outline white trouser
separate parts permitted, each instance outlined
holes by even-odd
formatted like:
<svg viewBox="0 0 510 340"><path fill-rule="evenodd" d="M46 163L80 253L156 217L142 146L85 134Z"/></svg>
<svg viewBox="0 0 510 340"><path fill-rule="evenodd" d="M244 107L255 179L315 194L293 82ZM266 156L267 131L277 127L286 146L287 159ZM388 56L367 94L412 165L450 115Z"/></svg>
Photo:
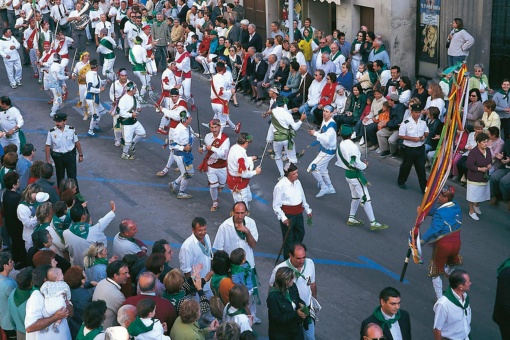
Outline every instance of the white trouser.
<svg viewBox="0 0 510 340"><path fill-rule="evenodd" d="M122 125L122 135L124 140L124 144L123 153L128 153L130 147L146 136L146 132L144 128L138 120L135 124L131 125Z"/></svg>
<svg viewBox="0 0 510 340"><path fill-rule="evenodd" d="M219 119L222 127L223 129L228 123L228 127L235 128L235 125L230 118L230 114L224 114L223 111L223 104L211 103L211 106L214 113L214 119Z"/></svg>
<svg viewBox="0 0 510 340"><path fill-rule="evenodd" d="M152 75L156 75L157 73L157 67L154 59L151 59L147 64L146 62L146 66L148 73L150 73Z"/></svg>
<svg viewBox="0 0 510 340"><path fill-rule="evenodd" d="M60 65L65 69L69 63L69 59L67 58L62 58L61 61Z"/></svg>
<svg viewBox="0 0 510 340"><path fill-rule="evenodd" d="M79 95L79 100L84 106L86 102L86 98L85 97L87 93L87 85L85 84L80 84L78 85Z"/></svg>
<svg viewBox="0 0 510 340"><path fill-rule="evenodd" d="M88 106L89 114L92 115L89 126L89 130L94 130L92 129L97 128L100 121L101 117L106 111L104 107L103 107L101 103L96 104L94 99L86 99L86 102Z"/></svg>
<svg viewBox="0 0 510 340"><path fill-rule="evenodd" d="M38 74L39 72L37 64L38 59L37 54L37 49L30 49L29 51L29 55L31 63L31 65L34 71L34 74Z"/></svg>
<svg viewBox="0 0 510 340"><path fill-rule="evenodd" d="M116 127L118 120L119 115L118 114L114 114L116 115L113 115L113 125L114 137L115 143L116 145L121 143L122 132L122 128L123 127L119 128Z"/></svg>
<svg viewBox="0 0 510 340"><path fill-rule="evenodd" d="M62 102L62 91L60 88L52 87L50 89L52 93L53 97L53 103L51 113L52 115L56 114L56 113L59 108L59 107Z"/></svg>
<svg viewBox="0 0 510 340"><path fill-rule="evenodd" d="M313 177L319 182L321 189L325 189L327 187L331 185L331 183L327 168L330 161L334 156L321 151L317 156L312 162L307 169L308 172L312 172ZM315 170L311 169L315 163Z"/></svg>
<svg viewBox="0 0 510 340"><path fill-rule="evenodd" d="M1 143L2 147L5 147L10 144L15 144L17 147L18 153L19 155L21 151L20 146L19 134L20 133L16 132L9 138L5 138L7 137L0 138L0 145Z"/></svg>
<svg viewBox="0 0 510 340"><path fill-rule="evenodd" d="M15 60L11 61L7 59L4 58L4 63L9 81L10 85L16 85L17 82L21 82L22 73L22 69L20 59Z"/></svg>
<svg viewBox="0 0 510 340"><path fill-rule="evenodd" d="M144 71L134 71L134 73L139 79L141 81L140 96L143 97L147 91L148 89L150 94L152 91L150 81L150 75L146 74L148 73Z"/></svg>
<svg viewBox="0 0 510 340"><path fill-rule="evenodd" d="M163 129L165 127L170 123L170 118L169 118L164 115L163 116L160 121L159 128Z"/></svg>
<svg viewBox="0 0 510 340"><path fill-rule="evenodd" d="M366 186L363 186L358 179L354 179L346 178L348 184L351 192L351 196L352 200L349 214L349 218L355 218L357 210L360 204L363 204L364 209L367 216L370 222L374 222L375 218L372 207L369 192Z"/></svg>
<svg viewBox="0 0 510 340"><path fill-rule="evenodd" d="M105 58L103 63L103 67L102 72L103 76L107 77L111 82L115 81L114 65L116 58L108 59Z"/></svg>
<svg viewBox="0 0 510 340"><path fill-rule="evenodd" d="M186 189L190 178L193 176L194 172L193 164L186 166L184 163L184 157L175 155L174 158L179 169L180 173L180 175L175 181L179 186L179 192L185 192Z"/></svg>
<svg viewBox="0 0 510 340"><path fill-rule="evenodd" d="M186 101L188 101L191 97L191 78L184 78L181 83L182 85L180 89L180 93L182 91L181 95L183 96Z"/></svg>
<svg viewBox="0 0 510 340"><path fill-rule="evenodd" d="M284 140L286 141L273 141L273 149L275 153L275 161L279 171L280 175L280 176L284 176L284 171L283 169L284 167L282 159L282 153L285 149L289 162L296 164L297 162L297 158L296 154L295 145L293 145L293 149L291 150L288 149L288 140Z"/></svg>
<svg viewBox="0 0 510 340"><path fill-rule="evenodd" d="M169 152L169 157L167 163L165 167L166 169L170 169L175 159L174 151L172 147L169 147L170 153Z"/></svg>
<svg viewBox="0 0 510 340"><path fill-rule="evenodd" d="M208 181L210 187L219 187L223 188L226 182L227 174L226 166L225 168L213 168L209 166L208 169L207 173Z"/></svg>
<svg viewBox="0 0 510 340"><path fill-rule="evenodd" d="M236 192L232 190L232 194L234 202L235 203L242 201L245 202L248 207L249 207L249 203L252 199L252 196L250 186L248 185L247 187Z"/></svg>

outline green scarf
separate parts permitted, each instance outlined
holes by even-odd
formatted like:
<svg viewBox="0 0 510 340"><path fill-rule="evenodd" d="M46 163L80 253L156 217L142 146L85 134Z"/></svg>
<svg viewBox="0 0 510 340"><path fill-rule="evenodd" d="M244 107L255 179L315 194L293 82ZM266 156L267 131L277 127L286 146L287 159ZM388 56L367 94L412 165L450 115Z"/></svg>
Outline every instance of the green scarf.
<svg viewBox="0 0 510 340"><path fill-rule="evenodd" d="M397 323L400 318L401 314L399 309L397 312L394 318L386 320L382 312L380 307L376 307L373 312L373 314L376 318L376 319L382 323L380 325L384 332L385 325L386 327L387 325L389 330L390 330L392 326L392 324Z"/></svg>
<svg viewBox="0 0 510 340"><path fill-rule="evenodd" d="M380 49L375 50L377 49L374 49L374 56L379 53L385 51L385 47L386 46L382 45L378 48Z"/></svg>
<svg viewBox="0 0 510 340"><path fill-rule="evenodd" d="M443 292L443 295L455 305L464 310L464 313L467 317L467 309L469 306L469 297L466 293L466 296L464 306L463 306L453 293L453 289L450 287Z"/></svg>
<svg viewBox="0 0 510 340"><path fill-rule="evenodd" d="M39 230L44 230L51 224L48 222L43 222L45 223L38 224L34 230L34 232L41 231Z"/></svg>
<svg viewBox="0 0 510 340"><path fill-rule="evenodd" d="M219 288L220 284L223 279L228 277L227 275L223 275L213 274L212 278L211 276L210 285L212 290L214 294L220 297L221 300L221 296L219 293Z"/></svg>
<svg viewBox="0 0 510 340"><path fill-rule="evenodd" d="M73 222L70 227L69 230L74 234L77 236L86 240L88 236L89 232L90 224L83 222L79 222L75 223Z"/></svg>
<svg viewBox="0 0 510 340"><path fill-rule="evenodd" d="M149 326L146 326L141 319L137 316L135 320L128 326L128 331L131 336L137 336L143 333L146 333L152 330L154 326L154 320L152 319L153 323Z"/></svg>
<svg viewBox="0 0 510 340"><path fill-rule="evenodd" d="M233 317L237 315L245 314L246 315L247 313L245 309L246 308L237 309L235 312L231 313L229 311L231 304L229 303L227 303L225 311L226 310L226 315Z"/></svg>
<svg viewBox="0 0 510 340"><path fill-rule="evenodd" d="M108 259L106 258L94 258L94 259L90 267L94 266L95 265L101 264L108 265Z"/></svg>
<svg viewBox="0 0 510 340"><path fill-rule="evenodd" d="M497 276L499 276L503 270L507 268L508 267L510 267L510 258L507 259L498 267L497 272Z"/></svg>
<svg viewBox="0 0 510 340"><path fill-rule="evenodd" d="M16 288L13 295L14 302L16 306L17 307L18 307L22 304L27 301L31 294L31 289L23 290L19 288Z"/></svg>
<svg viewBox="0 0 510 340"><path fill-rule="evenodd" d="M69 227L71 223L70 215L70 211L68 209L67 215L66 213L64 221L63 221L58 217L55 214L52 219L53 224L53 228L60 238L62 243L65 244L65 242L63 236L63 231L69 228Z"/></svg>
<svg viewBox="0 0 510 340"><path fill-rule="evenodd" d="M87 335L84 335L85 327L85 326L83 323L77 335L77 340L92 340L99 334L103 331L103 328L101 327L95 329L90 331Z"/></svg>
<svg viewBox="0 0 510 340"><path fill-rule="evenodd" d="M286 289L285 292L285 297L288 302L292 304L293 302L291 298L290 297L290 293L288 289ZM278 289L274 287L271 287L269 291L269 293L276 292L282 294L282 292Z"/></svg>
<svg viewBox="0 0 510 340"><path fill-rule="evenodd" d="M170 301L174 307L177 307L179 302L180 301L184 298L186 294L184 290L182 290L177 293L171 294L167 293L166 291L162 293L162 297Z"/></svg>
<svg viewBox="0 0 510 340"><path fill-rule="evenodd" d="M502 89L500 89L499 88L498 93L503 94L503 99L507 100L508 96L510 92L510 91L506 92Z"/></svg>
<svg viewBox="0 0 510 340"><path fill-rule="evenodd" d="M234 228L237 234L242 240L246 240L246 233L244 232L239 231L236 227L235 229L235 224L234 217L232 217L232 221L234 226ZM243 219L243 223L244 225L244 221Z"/></svg>

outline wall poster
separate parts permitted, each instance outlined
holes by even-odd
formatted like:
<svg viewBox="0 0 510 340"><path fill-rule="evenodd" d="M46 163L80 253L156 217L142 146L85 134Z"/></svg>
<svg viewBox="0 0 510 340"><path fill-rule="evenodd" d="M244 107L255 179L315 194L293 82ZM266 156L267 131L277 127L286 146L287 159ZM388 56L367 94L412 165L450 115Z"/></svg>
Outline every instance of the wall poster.
<svg viewBox="0 0 510 340"><path fill-rule="evenodd" d="M420 54L420 60L436 64L438 63L439 51L438 41L439 37L439 28L440 6L441 0L420 0L420 24L419 37L421 53Z"/></svg>

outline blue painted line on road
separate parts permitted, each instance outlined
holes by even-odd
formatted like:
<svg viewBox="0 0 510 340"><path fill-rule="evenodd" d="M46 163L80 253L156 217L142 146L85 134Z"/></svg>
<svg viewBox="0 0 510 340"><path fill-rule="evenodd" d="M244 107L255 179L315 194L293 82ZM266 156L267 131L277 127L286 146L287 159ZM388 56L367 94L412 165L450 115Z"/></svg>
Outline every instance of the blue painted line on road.
<svg viewBox="0 0 510 340"><path fill-rule="evenodd" d="M157 183L151 182L145 182L124 180L118 179L112 179L97 177L87 177L79 176L76 178L80 181L90 181L103 182L114 183L118 184L139 186L168 188L168 184ZM187 187L187 190L193 191L204 192L209 192L209 187ZM252 194L253 198L254 199L264 204L268 204L268 201L259 196L255 194ZM225 188L223 192L231 193L231 191Z"/></svg>
<svg viewBox="0 0 510 340"><path fill-rule="evenodd" d="M339 266L351 267L363 269L377 270L399 282L400 276L376 262L364 256L359 256L358 259L364 263L341 261L328 259L312 258L315 264ZM268 253L254 252L254 255L259 258L265 258L276 259L277 255ZM172 248L180 249L182 244L176 243L169 243ZM152 245L155 243L153 241L149 241L143 240L146 245ZM410 284L410 282L406 279L402 282L405 284ZM108 237L108 240L113 241L113 237Z"/></svg>

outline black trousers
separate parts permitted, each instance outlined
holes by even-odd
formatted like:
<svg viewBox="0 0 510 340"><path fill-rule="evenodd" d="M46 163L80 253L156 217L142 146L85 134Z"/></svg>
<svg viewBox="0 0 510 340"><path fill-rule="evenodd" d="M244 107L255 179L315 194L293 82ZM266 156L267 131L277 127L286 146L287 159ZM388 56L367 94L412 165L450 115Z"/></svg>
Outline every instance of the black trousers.
<svg viewBox="0 0 510 340"><path fill-rule="evenodd" d="M290 223L288 227L280 221L280 225L282 234L282 237L285 241L283 247L283 256L285 260L289 258L289 251L292 244L297 243L302 243L305 235L304 223L303 214L296 215L292 215L286 214L287 218L288 218ZM285 237L290 227L289 235L286 240Z"/></svg>
<svg viewBox="0 0 510 340"><path fill-rule="evenodd" d="M82 53L86 51L86 47L87 39L85 29L79 30L73 29L72 36L72 37L74 41L74 46L77 50L76 54L76 58L78 61Z"/></svg>
<svg viewBox="0 0 510 340"><path fill-rule="evenodd" d="M76 149L74 149L66 153L58 153L51 150L51 156L53 160L55 165L55 169L57 180L57 186L59 185L61 180L65 178L67 173L67 178L71 178L74 179L78 187L77 175L76 154ZM79 192L79 186L76 191Z"/></svg>
<svg viewBox="0 0 510 340"><path fill-rule="evenodd" d="M427 183L425 166L426 160L425 148L424 145L417 147L413 147L403 146L403 161L400 167L398 178L398 184L403 185L407 180L413 165L417 174L420 187L423 193L425 192L426 184Z"/></svg>
<svg viewBox="0 0 510 340"><path fill-rule="evenodd" d="M167 66L166 55L167 57L167 46L156 46L154 51L155 59L156 66L159 72L164 72Z"/></svg>

